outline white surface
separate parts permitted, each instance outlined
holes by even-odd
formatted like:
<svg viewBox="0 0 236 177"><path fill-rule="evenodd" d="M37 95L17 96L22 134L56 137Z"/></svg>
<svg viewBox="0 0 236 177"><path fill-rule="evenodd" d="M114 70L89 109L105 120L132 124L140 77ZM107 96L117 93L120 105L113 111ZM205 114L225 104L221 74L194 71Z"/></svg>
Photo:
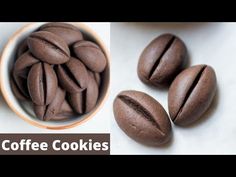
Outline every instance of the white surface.
<svg viewBox="0 0 236 177"><path fill-rule="evenodd" d="M106 102L102 108L93 118L86 122L74 128L63 130L48 130L40 128L35 127L22 120L22 119L16 116L14 112L9 109L2 97L0 99L0 132L8 133L6 132L15 133L47 133L49 132L56 133L104 133L109 132L109 117L104 115L109 106ZM11 35L18 29L26 23L0 23L0 33L1 39L0 43L1 51ZM104 42L109 49L110 45L110 27L109 23L85 23L88 25L94 30L95 30Z"/></svg>
<svg viewBox="0 0 236 177"><path fill-rule="evenodd" d="M111 92L109 102L111 121L111 153L114 154L202 154L236 154L236 122L235 111L236 89L236 23L187 23L183 24L179 23L158 23L154 24L140 23L111 23L111 53L112 57L111 76ZM115 121L112 111L112 102L115 97L121 90L132 89L143 91L149 94L158 100L164 107L167 111L167 96L168 90L163 90L153 89L143 84L138 78L136 73L136 69L139 56L146 45L157 36L167 32L174 33L184 40L188 49L190 65L201 64L208 64L214 67L217 75L218 85L218 93L209 111L205 114L204 118L188 128L181 128L173 125L173 137L171 142L164 147L156 148L147 147L137 143L128 137L120 130Z"/></svg>

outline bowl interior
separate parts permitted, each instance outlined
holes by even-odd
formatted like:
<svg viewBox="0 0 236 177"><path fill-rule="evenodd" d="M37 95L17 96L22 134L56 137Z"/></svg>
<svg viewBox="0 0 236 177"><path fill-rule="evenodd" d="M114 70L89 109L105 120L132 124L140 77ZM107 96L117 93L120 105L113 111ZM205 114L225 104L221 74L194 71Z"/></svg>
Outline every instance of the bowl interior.
<svg viewBox="0 0 236 177"><path fill-rule="evenodd" d="M1 60L1 76L0 74L1 80L1 85L2 93L6 101L10 107L16 114L28 122L37 126L45 128L54 129L60 129L69 128L79 124L91 117L95 114L102 105L105 100L108 91L110 75L110 71L109 56L108 51L102 41L96 33L86 25L82 23L73 23L73 25L77 26L81 31L84 34L85 38L95 42L101 47L106 56L108 65L105 70L101 73L102 81L100 88L100 92L97 104L95 108L90 112L86 114L78 116L62 121L51 121L47 122L37 119L35 115L29 102L21 102L17 100L13 93L11 89L10 82L10 73L14 64L16 56L16 52L19 44L32 32L37 30L40 26L45 23L32 23L25 26L19 30L11 37L9 41L6 45L2 53Z"/></svg>

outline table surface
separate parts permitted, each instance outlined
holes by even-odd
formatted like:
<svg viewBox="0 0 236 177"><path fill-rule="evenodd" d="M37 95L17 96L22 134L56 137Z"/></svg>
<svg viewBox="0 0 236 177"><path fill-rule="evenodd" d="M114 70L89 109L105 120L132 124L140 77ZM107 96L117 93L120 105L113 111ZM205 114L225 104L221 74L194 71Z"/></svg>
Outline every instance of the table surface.
<svg viewBox="0 0 236 177"><path fill-rule="evenodd" d="M0 132L3 133L106 133L110 131L109 127L109 120L110 120L109 116L104 116L109 108L109 106L106 102L94 117L88 121L74 128L63 130L49 130L36 127L26 122L20 118L12 111L10 109L7 105L2 96L0 96ZM0 49L2 50L9 38L15 31L27 23L0 23ZM110 48L110 23L85 23L89 26L98 33L98 34L104 42L108 49Z"/></svg>
<svg viewBox="0 0 236 177"><path fill-rule="evenodd" d="M139 56L142 51L150 41L160 34L169 32L178 35L185 42L188 49L189 59L189 65L202 64L208 64L214 67L217 75L218 85L217 94L210 108L206 113L201 120L190 126L185 128L178 127L173 125L173 138L167 145L158 148L148 147L137 143L125 135L116 124L112 111L112 103L110 114L112 118L111 121L111 152L114 154L202 154L236 154L236 118L235 114L236 86L236 23L145 23L111 23L111 52L112 58L111 77L111 91L110 98L112 101L121 90L132 89L143 91L149 94L158 100L164 107L167 111L167 98L168 90L153 89L141 83L137 76L136 72L137 64Z"/></svg>

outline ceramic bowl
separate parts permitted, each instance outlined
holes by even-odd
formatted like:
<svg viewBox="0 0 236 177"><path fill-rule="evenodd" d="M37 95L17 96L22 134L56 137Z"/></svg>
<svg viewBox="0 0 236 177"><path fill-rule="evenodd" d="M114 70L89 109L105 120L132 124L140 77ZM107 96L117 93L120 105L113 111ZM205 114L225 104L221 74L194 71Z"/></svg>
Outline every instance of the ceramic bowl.
<svg viewBox="0 0 236 177"><path fill-rule="evenodd" d="M100 88L100 95L96 107L90 112L84 115L75 117L71 119L68 119L64 121L49 121L47 122L37 119L29 103L23 102L19 102L13 93L10 84L10 72L13 66L16 54L17 48L20 43L24 39L31 33L36 30L45 23L30 23L17 30L9 40L2 51L0 67L0 82L2 94L7 103L12 110L21 118L27 122L31 124L42 128L51 129L64 129L73 127L81 124L94 116L102 106L107 96L108 92L110 76L110 58L108 50L96 32L91 29L90 27L83 23L71 23L76 26L77 26L86 37L100 45L102 49L106 56L108 65L105 70L102 74L103 80L102 86Z"/></svg>

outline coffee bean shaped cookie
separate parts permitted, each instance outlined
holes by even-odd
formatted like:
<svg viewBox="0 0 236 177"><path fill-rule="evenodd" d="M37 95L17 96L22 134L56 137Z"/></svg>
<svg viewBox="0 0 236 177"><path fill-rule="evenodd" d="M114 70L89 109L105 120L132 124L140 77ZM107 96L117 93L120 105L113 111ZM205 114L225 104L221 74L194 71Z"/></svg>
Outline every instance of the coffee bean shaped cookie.
<svg viewBox="0 0 236 177"><path fill-rule="evenodd" d="M20 56L16 61L13 68L13 72L12 76L15 83L19 91L27 98L29 98L29 94L27 86L27 79L28 73L30 69L30 67L34 64L39 62L39 60L38 60L29 53L31 52L26 52Z"/></svg>
<svg viewBox="0 0 236 177"><path fill-rule="evenodd" d="M107 61L105 56L103 52L98 45L92 42L88 41L79 41L73 45L73 49L76 56L92 71L97 72L102 72L105 68L107 64Z"/></svg>
<svg viewBox="0 0 236 177"><path fill-rule="evenodd" d="M58 77L59 82L62 88L66 90L67 92L71 93L75 93L80 92L86 88L87 88L88 76L87 70L83 63L77 59L71 57L71 59L66 63L62 65L58 65L56 68L56 70Z"/></svg>
<svg viewBox="0 0 236 177"><path fill-rule="evenodd" d="M30 35L27 40L28 46L31 53L37 58L41 60L50 64L60 64L64 63L68 61L70 57L70 51L65 41L60 37L50 32L44 31L38 31L40 32L35 32Z"/></svg>
<svg viewBox="0 0 236 177"><path fill-rule="evenodd" d="M55 23L48 23L40 27L41 32L42 31L46 31L51 32L61 37L68 45L72 45L74 43L78 41L83 40L83 36L79 29L76 27L70 24L66 23L57 23L53 22Z"/></svg>
<svg viewBox="0 0 236 177"><path fill-rule="evenodd" d="M170 34L163 34L152 41L144 50L141 55L139 59L137 72L139 77L141 81L147 84L157 86L163 86L168 85L181 70L186 62L187 50L185 45L181 39L174 35Z"/></svg>
<svg viewBox="0 0 236 177"><path fill-rule="evenodd" d="M119 94L115 99L113 106L114 115L117 122L120 128L130 137L138 142L148 145L154 146L158 146L163 144L169 141L172 135L171 130L171 124L167 114L163 107L155 99L148 95L140 91L128 90L129 91L124 91Z"/></svg>
<svg viewBox="0 0 236 177"><path fill-rule="evenodd" d="M200 118L209 107L215 95L216 91L217 84L215 72L213 68L207 65L197 65L186 69L179 74L172 83L169 90L168 97L168 101L169 113L171 118L175 124L183 126L188 125L194 122Z"/></svg>
<svg viewBox="0 0 236 177"><path fill-rule="evenodd" d="M50 119L53 120L57 120L55 121L63 120L67 119L75 115L75 113L72 108L69 104L67 100L65 99L61 106L60 110L55 116Z"/></svg>
<svg viewBox="0 0 236 177"><path fill-rule="evenodd" d="M82 92L73 94L69 94L69 101L74 110L79 114L86 113L90 112L96 105L99 94L99 91L98 86L96 80L95 80L92 72L90 71L88 71L88 85L86 89Z"/></svg>
<svg viewBox="0 0 236 177"><path fill-rule="evenodd" d="M33 56L32 55L28 50L27 52L26 52L19 57L16 61L14 65L14 69L13 70L15 75L19 76L23 78L27 78L28 74L29 71L31 66L36 63L40 62L41 61L37 59Z"/></svg>
<svg viewBox="0 0 236 177"><path fill-rule="evenodd" d="M26 98L30 98L30 97L27 85L27 78L24 78L17 75L13 73L13 79L16 85L19 90Z"/></svg>
<svg viewBox="0 0 236 177"><path fill-rule="evenodd" d="M98 86L102 85L101 84L101 77L99 73L93 72L94 78Z"/></svg>
<svg viewBox="0 0 236 177"><path fill-rule="evenodd" d="M29 50L28 49L27 41L25 38L19 45L17 52L17 58L18 58L24 53Z"/></svg>
<svg viewBox="0 0 236 177"><path fill-rule="evenodd" d="M65 91L59 87L58 86L55 92L55 97L54 95L53 99L49 105L38 105L34 104L34 111L37 117L42 120L44 121L48 121L50 120L57 115L60 111L62 105L65 99Z"/></svg>
<svg viewBox="0 0 236 177"><path fill-rule="evenodd" d="M13 92L13 93L17 99L21 100L19 101L25 101L29 99L25 96L24 95L18 87L13 78L11 78L10 81L11 88Z"/></svg>
<svg viewBox="0 0 236 177"><path fill-rule="evenodd" d="M45 63L37 63L32 66L29 72L27 80L28 89L32 100L36 105L41 105L39 106L48 105L52 101L55 96L58 85L58 83L56 75L53 69L49 64Z"/></svg>
<svg viewBox="0 0 236 177"><path fill-rule="evenodd" d="M68 100L74 111L78 113L78 114L82 114L84 113L85 105L85 94L84 96L85 91L81 92L75 93L69 93L68 96Z"/></svg>
<svg viewBox="0 0 236 177"><path fill-rule="evenodd" d="M96 105L98 98L99 94L99 90L98 85L96 81L93 76L93 73L90 71L88 71L89 76L89 80L87 89L86 89L84 94L85 98L85 113L87 113L91 111Z"/></svg>

